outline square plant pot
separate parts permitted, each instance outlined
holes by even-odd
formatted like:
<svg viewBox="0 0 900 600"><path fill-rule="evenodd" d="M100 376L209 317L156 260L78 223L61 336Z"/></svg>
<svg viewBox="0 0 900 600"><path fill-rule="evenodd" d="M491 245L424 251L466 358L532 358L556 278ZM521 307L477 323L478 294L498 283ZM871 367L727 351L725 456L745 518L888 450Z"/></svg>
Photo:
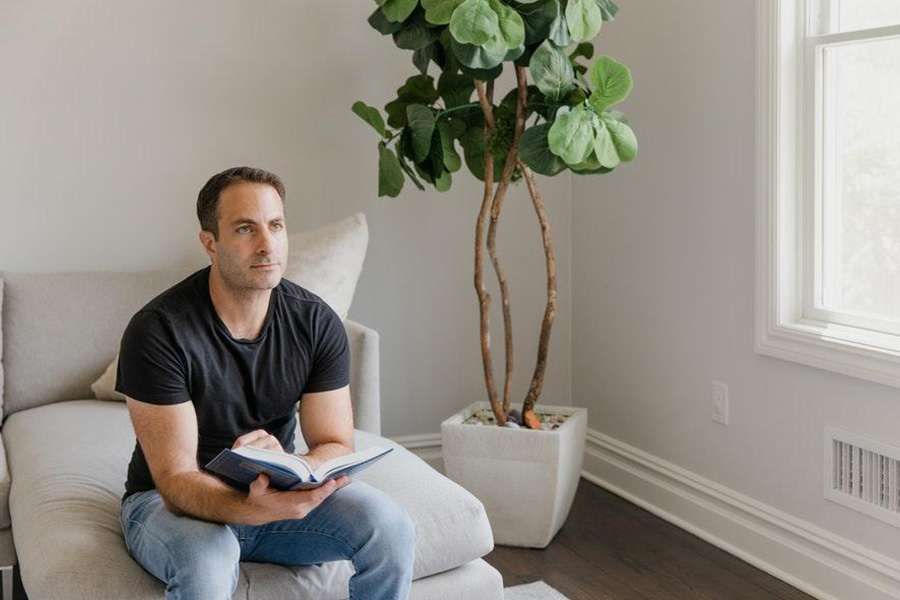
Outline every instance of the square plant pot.
<svg viewBox="0 0 900 600"><path fill-rule="evenodd" d="M487 425L464 424L465 420L478 410L491 408L488 401L473 403L444 421L441 427L444 463L446 475L476 496L483 504L492 527L495 543L500 545L545 548L564 523L572 504L582 469L587 423L587 409L567 406L549 406L538 404L534 410L539 414L567 414L566 421L555 430L518 429Z"/></svg>

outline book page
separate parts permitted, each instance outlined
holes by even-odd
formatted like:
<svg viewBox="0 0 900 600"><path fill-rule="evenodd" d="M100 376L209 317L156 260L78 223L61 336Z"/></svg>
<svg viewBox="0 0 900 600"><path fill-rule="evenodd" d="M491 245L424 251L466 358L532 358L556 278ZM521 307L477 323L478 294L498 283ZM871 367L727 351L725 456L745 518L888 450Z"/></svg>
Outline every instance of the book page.
<svg viewBox="0 0 900 600"><path fill-rule="evenodd" d="M318 466L314 472L316 479L320 481L327 476L330 472L335 471L347 466L363 462L381 454L389 449L375 446L374 446L353 453L337 457L327 461Z"/></svg>
<svg viewBox="0 0 900 600"><path fill-rule="evenodd" d="M243 456L279 465L287 468L296 473L299 478L303 481L310 481L310 477L312 473L310 466L302 457L296 455L259 448L249 445L234 450L234 452Z"/></svg>

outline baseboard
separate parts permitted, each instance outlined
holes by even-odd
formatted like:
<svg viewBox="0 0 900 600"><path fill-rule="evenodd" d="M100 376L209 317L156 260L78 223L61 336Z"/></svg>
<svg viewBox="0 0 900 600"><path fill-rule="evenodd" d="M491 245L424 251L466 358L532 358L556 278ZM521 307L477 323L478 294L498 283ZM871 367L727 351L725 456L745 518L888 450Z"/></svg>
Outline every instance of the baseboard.
<svg viewBox="0 0 900 600"><path fill-rule="evenodd" d="M588 429L583 477L782 580L812 596L824 600L897 600L900 596L900 562L772 507L597 431Z"/></svg>
<svg viewBox="0 0 900 600"><path fill-rule="evenodd" d="M630 445L592 429L587 431L583 477L820 600L897 600L900 596L900 562L765 504ZM412 451L443 473L440 433L393 437L392 439Z"/></svg>

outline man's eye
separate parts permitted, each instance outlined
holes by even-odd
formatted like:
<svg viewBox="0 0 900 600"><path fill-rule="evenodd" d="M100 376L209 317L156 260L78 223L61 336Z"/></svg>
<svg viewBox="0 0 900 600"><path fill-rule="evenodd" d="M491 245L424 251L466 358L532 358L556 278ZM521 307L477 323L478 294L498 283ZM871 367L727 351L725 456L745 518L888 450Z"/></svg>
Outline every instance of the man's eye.
<svg viewBox="0 0 900 600"><path fill-rule="evenodd" d="M242 233L249 233L250 231L250 227L246 225L238 228L238 231Z"/></svg>
<svg viewBox="0 0 900 600"><path fill-rule="evenodd" d="M279 230L284 229L284 225L280 223L276 223L272 225L274 229Z"/></svg>

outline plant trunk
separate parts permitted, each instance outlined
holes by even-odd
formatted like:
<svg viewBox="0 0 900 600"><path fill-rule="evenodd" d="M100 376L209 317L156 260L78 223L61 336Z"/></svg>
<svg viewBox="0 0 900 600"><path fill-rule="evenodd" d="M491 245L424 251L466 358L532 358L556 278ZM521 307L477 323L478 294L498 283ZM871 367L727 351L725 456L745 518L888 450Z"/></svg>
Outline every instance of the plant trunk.
<svg viewBox="0 0 900 600"><path fill-rule="evenodd" d="M490 144L496 126L493 111L493 81L488 82L486 90L483 82L476 80L475 85L485 120L484 137L484 196L476 227L475 272L475 285L479 300L481 343L485 380L492 411L499 426L505 425L509 415L513 369L513 343L510 299L506 278L496 252L496 231L504 200L516 165L522 169L542 228L548 275L548 301L542 325L537 364L522 411L523 425L535 429L542 428L533 408L542 390L550 332L556 308L555 266L549 225L531 170L518 158L518 149L525 124L527 96L526 68L516 65L517 89L516 116L513 140L506 157L498 186L489 205L494 183L494 167ZM489 211L491 216L487 240L487 246L498 280L501 292L505 337L506 369L502 404L498 396L494 379L490 340L490 295L484 286L482 241L484 236L484 225Z"/></svg>
<svg viewBox="0 0 900 600"><path fill-rule="evenodd" d="M491 335L490 316L490 307L491 297L484 286L483 263L484 224L490 207L489 203L493 192L493 160L484 160L484 194L476 225L475 254L475 271L474 282L479 301L480 321L480 335L485 381L491 407L498 425L505 425L506 415L502 412L494 380L490 340ZM485 116L485 123L483 139L486 157L493 130L493 118L490 110L493 94L493 81L488 82L487 91L482 81L476 80L475 85Z"/></svg>
<svg viewBox="0 0 900 600"><path fill-rule="evenodd" d="M555 272L555 261L550 228L540 193L537 188L532 171L519 158L519 163L526 181L541 228L546 260L547 278L547 302L541 329L536 368L529 389L528 394L523 404L523 419L527 413L541 427L534 414L533 408L542 391L547 359L550 335L554 318L556 313L557 295ZM529 427L536 428L531 423Z"/></svg>

